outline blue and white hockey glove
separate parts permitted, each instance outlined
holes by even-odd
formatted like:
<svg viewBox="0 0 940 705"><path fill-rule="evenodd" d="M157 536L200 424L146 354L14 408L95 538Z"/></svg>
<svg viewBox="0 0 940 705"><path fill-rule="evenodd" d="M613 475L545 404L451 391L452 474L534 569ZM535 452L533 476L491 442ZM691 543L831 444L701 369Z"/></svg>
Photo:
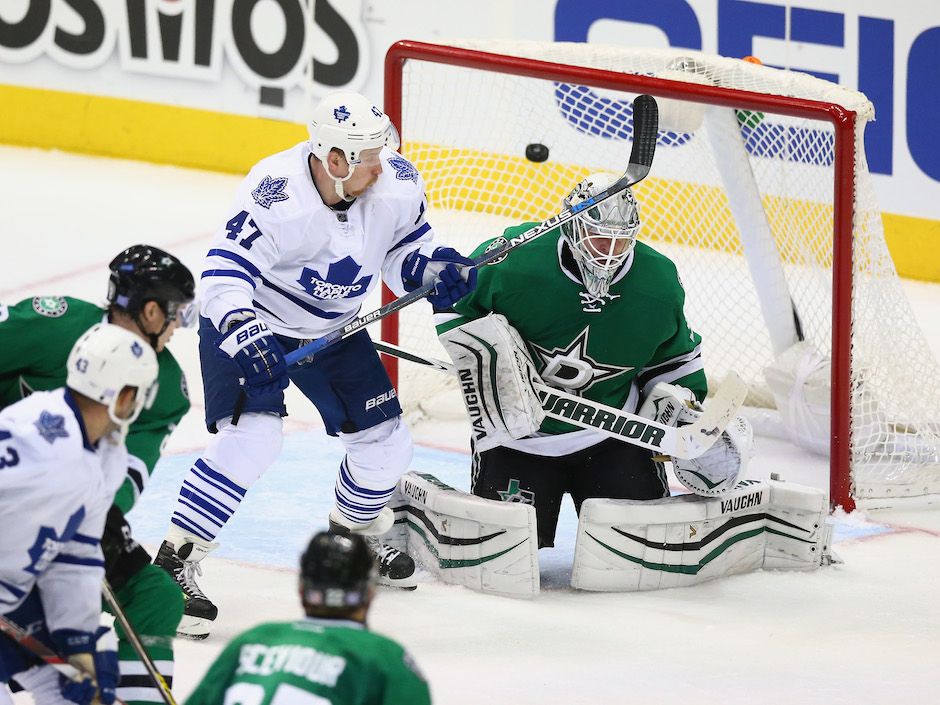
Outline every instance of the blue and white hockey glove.
<svg viewBox="0 0 940 705"><path fill-rule="evenodd" d="M75 682L60 674L60 689L63 697L80 705L89 705L97 695L97 701L104 705L110 705L115 701L117 684L119 679L119 670L116 639L113 630L103 626L93 633L68 629L58 630L49 634L59 653L79 670L87 674L94 674L95 682L89 678Z"/></svg>
<svg viewBox="0 0 940 705"><path fill-rule="evenodd" d="M412 291L424 285L435 284L434 292L427 296L433 307L439 310L449 309L459 300L470 293L476 287L477 271L472 260L463 256L453 248L445 247L437 247L429 257L416 250L406 257L402 266L402 277L406 291Z"/></svg>
<svg viewBox="0 0 940 705"><path fill-rule="evenodd" d="M217 343L217 347L239 365L245 382L245 393L250 397L272 393L285 389L289 383L284 351L265 323L252 315L241 320L236 319ZM228 320L236 317L230 314Z"/></svg>

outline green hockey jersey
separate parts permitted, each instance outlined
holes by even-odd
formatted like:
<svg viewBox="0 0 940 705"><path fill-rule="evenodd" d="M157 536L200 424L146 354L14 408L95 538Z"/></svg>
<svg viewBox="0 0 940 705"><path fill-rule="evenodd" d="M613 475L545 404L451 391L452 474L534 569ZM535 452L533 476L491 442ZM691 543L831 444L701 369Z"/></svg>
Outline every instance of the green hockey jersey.
<svg viewBox="0 0 940 705"><path fill-rule="evenodd" d="M479 270L477 289L454 305L454 311L435 315L438 333L493 312L502 314L523 338L544 382L549 385L613 407L635 412L645 393L657 382L663 381L690 388L702 400L708 389L701 357L700 336L689 327L684 314L685 293L673 261L640 241L612 282L608 297L592 297L580 281L579 270L559 228L511 251L506 256ZM576 451L604 439L603 435L546 417L537 436L510 442L506 446L543 455L560 455ZM472 255L476 257L536 224L526 223L506 229L503 236L482 243Z"/></svg>
<svg viewBox="0 0 940 705"><path fill-rule="evenodd" d="M361 624L353 621L306 618L297 622L267 623L246 631L231 641L208 670L199 685L186 701L186 705L222 705L227 702L242 705L421 705L430 704L429 687L410 656L400 645L388 638L369 631Z"/></svg>
<svg viewBox="0 0 940 705"><path fill-rule="evenodd" d="M72 347L79 337L93 325L106 319L106 310L88 302L70 297L49 296L26 299L10 307L0 305L0 408L10 405L34 391L45 391L65 385L67 359ZM126 441L130 462L128 476L115 497L115 504L126 514L134 504L159 459L163 443L190 407L186 379L178 363L166 347L157 357L159 365L157 396L152 406L144 409L130 428Z"/></svg>

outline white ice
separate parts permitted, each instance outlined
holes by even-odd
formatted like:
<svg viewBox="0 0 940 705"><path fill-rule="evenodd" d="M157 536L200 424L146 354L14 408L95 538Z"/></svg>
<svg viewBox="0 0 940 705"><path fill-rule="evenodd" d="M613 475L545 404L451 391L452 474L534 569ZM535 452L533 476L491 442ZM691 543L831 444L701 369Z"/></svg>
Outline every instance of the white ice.
<svg viewBox="0 0 940 705"><path fill-rule="evenodd" d="M555 549L541 552L543 593L533 602L499 598L425 580L414 593L381 591L370 615L371 627L406 644L426 673L437 704L505 703L541 705L587 703L825 703L934 704L940 699L940 615L936 595L940 582L940 513L936 506L860 512L838 519L836 550L846 563L807 574L759 572L689 588L639 594L590 594L568 588L576 517L566 504ZM179 255L197 274L213 230L223 219L238 181L236 176L0 146L0 303L12 303L28 296L66 294L99 301L105 297L108 260L123 247L142 242L162 246ZM212 637L204 642L177 641L176 694L181 701L192 690L213 658L235 634L261 621L293 619L300 614L294 565L309 535L324 527L341 450L323 431L317 414L303 398L290 392L286 447L280 461L252 489L242 507L220 536L222 548L205 562L204 589L221 609ZM195 333L180 330L170 345L189 377L194 408L173 435L150 486L130 517L136 535L152 552L161 540L181 476L206 442ZM464 490L468 484L467 429L461 422L419 424L412 429L419 445L414 466ZM776 470L785 478L825 487L828 465L777 441L761 439L751 475L761 478ZM940 285L904 283L935 352L940 351Z"/></svg>

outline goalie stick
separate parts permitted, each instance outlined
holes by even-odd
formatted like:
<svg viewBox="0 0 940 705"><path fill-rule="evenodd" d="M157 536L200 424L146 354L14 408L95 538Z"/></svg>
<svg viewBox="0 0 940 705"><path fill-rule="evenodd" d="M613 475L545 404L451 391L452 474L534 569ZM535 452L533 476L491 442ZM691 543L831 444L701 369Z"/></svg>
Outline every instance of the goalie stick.
<svg viewBox="0 0 940 705"><path fill-rule="evenodd" d="M55 669L66 678L75 681L81 681L86 677L93 678L92 674L78 668L63 658L42 642L27 632L23 628L11 621L6 617L0 614L0 631L24 649ZM116 697L114 701L116 705L127 705L124 701Z"/></svg>
<svg viewBox="0 0 940 705"><path fill-rule="evenodd" d="M746 396L747 386L736 373L730 371L695 423L674 427L568 393L538 382L533 384L547 416L584 428L595 430L605 435L670 456L685 459L698 457L710 447L736 415ZM379 352L445 372L454 374L453 366L441 360L425 357L383 341L373 341L373 345Z"/></svg>
<svg viewBox="0 0 940 705"><path fill-rule="evenodd" d="M145 649L139 635L130 622L121 606L117 600L108 581L103 580L103 593L107 603L148 673L160 693L165 705L178 705L167 683L156 667L153 661Z"/></svg>
<svg viewBox="0 0 940 705"><path fill-rule="evenodd" d="M483 266L503 257L506 253L539 237L576 217L583 211L595 206L620 193L644 179L649 174L655 151L658 133L658 108L654 97L645 94L636 96L633 103L634 138L627 168L621 178L594 196L565 210L507 241L503 244L473 260L475 266ZM435 284L428 284L412 291L376 310L355 319L341 327L285 355L286 364L290 366L353 334L362 328L397 312L433 292ZM232 423L236 425L245 403L245 393L242 389L235 406Z"/></svg>

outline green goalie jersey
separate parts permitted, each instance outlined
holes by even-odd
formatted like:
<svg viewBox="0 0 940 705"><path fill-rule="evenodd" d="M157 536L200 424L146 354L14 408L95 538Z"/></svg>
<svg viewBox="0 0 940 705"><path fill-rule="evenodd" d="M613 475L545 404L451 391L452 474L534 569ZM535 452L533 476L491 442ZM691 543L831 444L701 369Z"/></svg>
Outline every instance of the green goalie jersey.
<svg viewBox="0 0 940 705"><path fill-rule="evenodd" d="M701 337L689 327L684 314L685 293L673 262L649 246L637 241L631 255L610 286L608 297L592 297L582 285L577 265L559 228L521 247L511 250L504 258L479 270L477 289L454 305L454 312L436 314L437 334L492 312L502 314L521 335L545 383L613 407L635 412L642 400L641 393L660 380L690 388L701 401L708 390L700 350ZM537 436L510 442L507 446L544 455L559 455L574 451L601 440L601 434L546 417ZM476 257L536 224L526 223L507 229L502 236L482 243L472 255Z"/></svg>
<svg viewBox="0 0 940 705"><path fill-rule="evenodd" d="M186 701L186 705L222 705L226 703L238 703L242 705L427 705L431 702L428 685L407 652L392 640L369 631L358 622L307 618L294 622L264 624L245 632L231 641L206 673L199 685Z"/></svg>
<svg viewBox="0 0 940 705"><path fill-rule="evenodd" d="M66 379L66 362L72 347L79 337L93 325L105 320L106 310L88 302L68 297L51 296L27 299L9 307L0 305L0 408L4 408L35 391L44 391L64 386ZM158 354L158 392L152 407L143 410L130 429L126 441L130 462L128 476L115 498L115 504L126 514L134 504L159 458L163 443L190 407L185 376L176 360L167 348Z"/></svg>

